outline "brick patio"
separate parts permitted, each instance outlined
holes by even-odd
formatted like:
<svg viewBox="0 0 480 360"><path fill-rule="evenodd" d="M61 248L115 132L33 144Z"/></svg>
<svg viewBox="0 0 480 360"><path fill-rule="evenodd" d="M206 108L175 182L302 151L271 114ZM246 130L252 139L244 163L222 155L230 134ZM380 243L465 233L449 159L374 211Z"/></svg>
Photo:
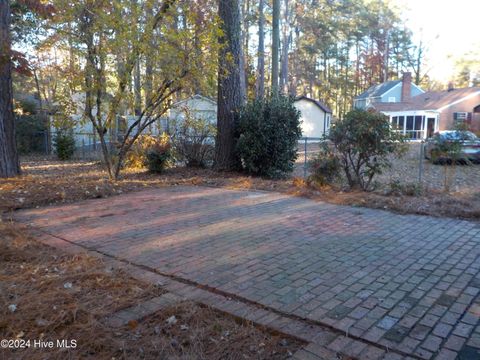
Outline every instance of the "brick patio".
<svg viewBox="0 0 480 360"><path fill-rule="evenodd" d="M346 334L351 338L380 345L417 358L459 359L480 359L480 225L474 222L409 215L400 215L377 210L337 206L274 193L237 191L221 189L183 186L151 190L67 205L17 212L16 219L30 224L58 237L106 254L154 269L162 274L191 281L299 318L304 318Z"/></svg>

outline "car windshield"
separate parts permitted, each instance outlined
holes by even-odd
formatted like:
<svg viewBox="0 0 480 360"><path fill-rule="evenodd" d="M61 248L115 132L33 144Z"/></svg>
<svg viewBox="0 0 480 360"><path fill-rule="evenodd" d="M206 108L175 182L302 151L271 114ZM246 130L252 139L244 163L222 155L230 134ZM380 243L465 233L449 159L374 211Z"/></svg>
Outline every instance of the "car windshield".
<svg viewBox="0 0 480 360"><path fill-rule="evenodd" d="M462 140L475 141L479 140L477 136L473 133L469 131L444 131L446 132L441 132L440 135L443 139L448 140Z"/></svg>

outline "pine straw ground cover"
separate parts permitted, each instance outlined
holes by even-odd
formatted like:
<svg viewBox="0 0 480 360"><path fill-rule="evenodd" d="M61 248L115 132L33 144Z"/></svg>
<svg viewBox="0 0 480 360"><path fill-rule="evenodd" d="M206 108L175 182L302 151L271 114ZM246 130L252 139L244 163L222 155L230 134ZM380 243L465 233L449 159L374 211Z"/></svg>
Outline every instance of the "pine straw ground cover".
<svg viewBox="0 0 480 360"><path fill-rule="evenodd" d="M160 175L149 173L143 170L124 170L121 180L110 182L98 162L39 160L22 162L23 176L11 179L0 179L0 213L15 209L41 206L53 203L70 202L88 198L105 197L131 191L160 186L183 185L198 185L223 187L233 189L251 189L276 191L342 205L360 206L390 210L394 212L475 219L480 219L480 187L450 193L446 193L438 189L430 189L418 195L416 190L400 182L396 189L383 188L375 192L348 191L340 187L311 188L302 178L296 177L283 180L268 180L235 173L220 173L205 169L172 168Z"/></svg>
<svg viewBox="0 0 480 360"><path fill-rule="evenodd" d="M76 255L66 254L35 241L24 232L5 222L0 223L0 339L14 339L54 341L58 339L76 340L77 348L68 350L27 348L22 350L0 350L0 359L75 359L79 358L102 359L286 359L303 344L297 341L271 334L246 323L242 323L209 308L186 302L157 313L140 322L121 328L110 328L102 321L111 313L163 293L162 289L136 281L120 270L109 270L101 260L87 255ZM166 320L174 314L178 323L168 325Z"/></svg>

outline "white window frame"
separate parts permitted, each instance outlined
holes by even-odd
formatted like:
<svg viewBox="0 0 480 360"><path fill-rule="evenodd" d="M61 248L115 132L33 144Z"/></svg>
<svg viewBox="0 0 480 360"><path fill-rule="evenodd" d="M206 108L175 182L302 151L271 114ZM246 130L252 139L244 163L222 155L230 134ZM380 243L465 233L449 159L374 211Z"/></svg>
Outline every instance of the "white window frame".
<svg viewBox="0 0 480 360"><path fill-rule="evenodd" d="M468 112L454 112L454 116L453 114L454 120L459 121L464 121L468 120Z"/></svg>

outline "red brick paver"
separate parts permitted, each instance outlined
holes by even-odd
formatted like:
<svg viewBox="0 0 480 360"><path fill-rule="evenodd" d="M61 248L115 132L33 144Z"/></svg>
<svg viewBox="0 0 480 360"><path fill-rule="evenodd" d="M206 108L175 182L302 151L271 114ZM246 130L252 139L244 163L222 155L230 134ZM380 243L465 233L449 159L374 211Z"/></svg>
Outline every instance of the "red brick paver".
<svg viewBox="0 0 480 360"><path fill-rule="evenodd" d="M480 226L473 222L408 215L399 215L377 210L336 206L274 193L252 192L196 187L172 187L54 207L19 212L16 218L56 236L100 252L154 269L160 273L188 280L218 291L264 305L277 311L324 324L366 343L376 343L416 358L430 358L458 353L466 358L479 354L480 314ZM369 349L361 352L359 357L372 358L380 355Z"/></svg>

